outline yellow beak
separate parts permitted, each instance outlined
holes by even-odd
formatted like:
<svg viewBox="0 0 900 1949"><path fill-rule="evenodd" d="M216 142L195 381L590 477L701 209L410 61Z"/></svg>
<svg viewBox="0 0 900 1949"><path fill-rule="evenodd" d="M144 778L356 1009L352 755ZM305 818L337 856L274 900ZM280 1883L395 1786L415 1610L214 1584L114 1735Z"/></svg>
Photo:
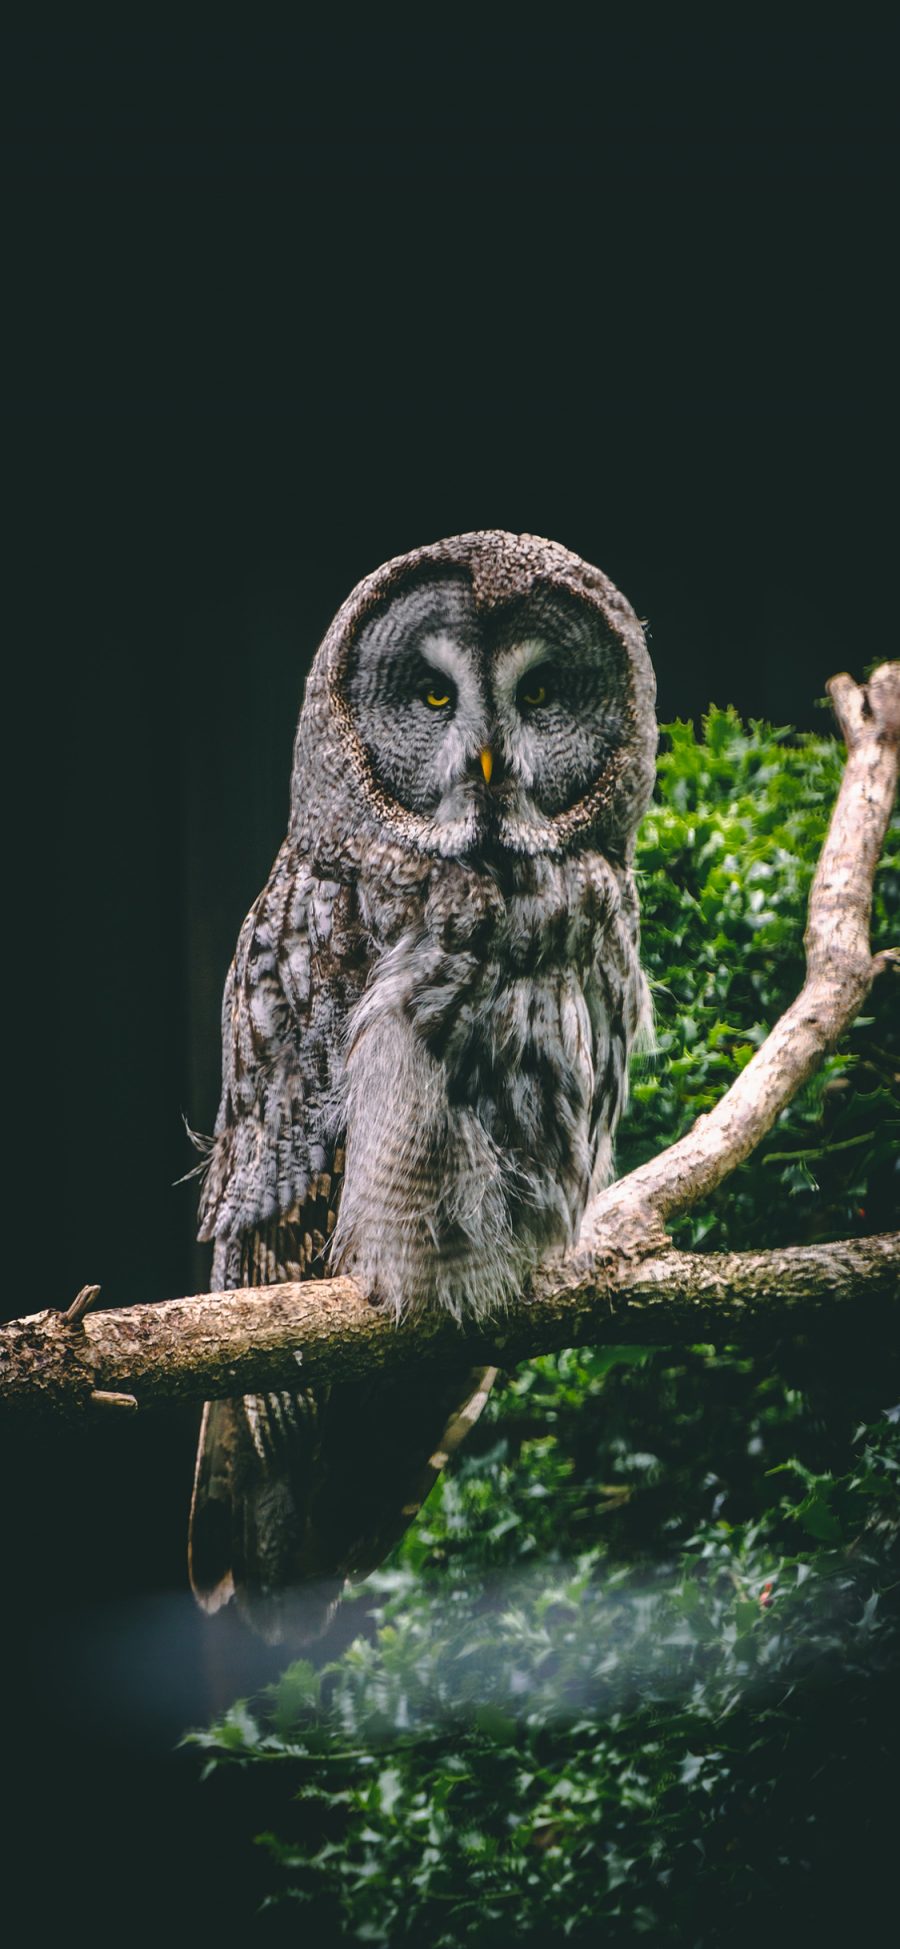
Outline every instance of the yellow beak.
<svg viewBox="0 0 900 1949"><path fill-rule="evenodd" d="M493 758L491 750L485 746L480 753L480 761L483 774L486 783L489 784L491 779L493 767Z"/></svg>

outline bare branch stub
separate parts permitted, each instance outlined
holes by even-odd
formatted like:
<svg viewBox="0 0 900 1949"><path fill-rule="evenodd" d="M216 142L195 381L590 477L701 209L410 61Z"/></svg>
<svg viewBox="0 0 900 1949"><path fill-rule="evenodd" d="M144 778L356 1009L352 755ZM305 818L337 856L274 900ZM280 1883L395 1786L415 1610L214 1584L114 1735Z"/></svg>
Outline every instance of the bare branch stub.
<svg viewBox="0 0 900 1949"><path fill-rule="evenodd" d="M68 1327L73 1328L80 1326L88 1309L94 1304L100 1293L101 1289L99 1284L83 1286L69 1307L61 1315L61 1322Z"/></svg>

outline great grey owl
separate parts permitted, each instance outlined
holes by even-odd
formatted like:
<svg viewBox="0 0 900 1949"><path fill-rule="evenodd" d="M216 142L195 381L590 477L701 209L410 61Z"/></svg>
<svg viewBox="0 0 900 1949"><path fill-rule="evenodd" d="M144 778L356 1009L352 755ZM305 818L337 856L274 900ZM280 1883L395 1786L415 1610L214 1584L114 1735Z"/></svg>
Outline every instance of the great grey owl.
<svg viewBox="0 0 900 1949"><path fill-rule="evenodd" d="M609 1180L612 1137L626 1096L628 1052L647 1014L632 860L636 827L651 795L655 756L654 679L641 627L630 605L601 572L558 545L527 535L477 531L391 560L359 584L337 614L314 659L296 734L289 833L240 934L223 1001L223 1091L201 1203L201 1238L214 1239L213 1290L349 1271L372 1299L396 1310L440 1306L456 1317L500 1311L545 1252L574 1240L590 1194ZM473 1369L462 1352L442 1373L208 1403L200 1437L191 1525L191 1579L198 1598L212 1612L232 1597L267 1638L315 1636L347 1579L375 1568L413 1518L445 1460L482 1408L494 1371Z"/></svg>

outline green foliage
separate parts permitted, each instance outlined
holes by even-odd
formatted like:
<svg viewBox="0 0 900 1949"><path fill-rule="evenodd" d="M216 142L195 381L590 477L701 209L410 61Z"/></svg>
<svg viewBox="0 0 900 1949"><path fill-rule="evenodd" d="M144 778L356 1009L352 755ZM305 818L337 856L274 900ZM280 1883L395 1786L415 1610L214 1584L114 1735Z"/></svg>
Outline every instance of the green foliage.
<svg viewBox="0 0 900 1949"><path fill-rule="evenodd" d="M898 1354L787 1342L767 1361L698 1346L674 1354L628 1347L574 1351L529 1362L496 1391L482 1421L384 1570L355 1593L361 1634L323 1670L298 1660L259 1702L237 1704L211 1729L194 1735L214 1791L238 1770L255 1788L249 1813L272 1873L268 1923L293 1941L499 1945L516 1940L714 1942L762 1936L769 1942L835 1922L836 1875L848 1849L869 1862L883 1847L877 1765L890 1755L900 1621L900 1410L884 1411L900 1391ZM700 743L689 726L673 725L640 848L645 955L654 983L660 1052L637 1077L620 1169L659 1149L718 1097L800 983L805 897L841 769L834 744L741 725L732 712L711 712ZM896 1064L896 1033L881 998L720 1199L682 1228L688 1241L725 1245L872 1230L889 1198L887 1116ZM897 890L896 840L880 874L875 937L884 940Z"/></svg>
<svg viewBox="0 0 900 1949"><path fill-rule="evenodd" d="M712 708L699 741L690 723L665 725L657 797L640 830L638 854L644 957L654 996L658 1050L648 1073L635 1072L631 1113L617 1150L622 1174L673 1141L720 1098L797 992L803 979L803 934L810 886L842 772L842 750L833 739L791 734ZM679 1242L718 1250L758 1244L760 1217L764 1213L768 1246L871 1232L889 1224L897 1178L891 1180L900 1123L896 999L884 981L875 986L865 1014L783 1113L767 1140L713 1199L672 1226ZM896 944L900 931L900 823L894 822L876 879L872 934L874 947Z"/></svg>

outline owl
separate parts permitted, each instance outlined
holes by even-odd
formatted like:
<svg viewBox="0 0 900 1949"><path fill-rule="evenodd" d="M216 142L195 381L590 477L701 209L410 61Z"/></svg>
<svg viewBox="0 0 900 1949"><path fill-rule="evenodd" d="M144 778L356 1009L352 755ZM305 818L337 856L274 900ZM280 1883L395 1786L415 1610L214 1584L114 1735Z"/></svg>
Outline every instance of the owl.
<svg viewBox="0 0 900 1949"><path fill-rule="evenodd" d="M288 835L241 931L223 999L223 1091L201 1199L200 1238L214 1240L213 1290L350 1273L372 1301L399 1314L440 1307L459 1321L501 1314L541 1258L575 1239L588 1199L610 1179L613 1135L626 1097L628 1056L647 1019L633 859L635 831L653 790L656 686L641 626L627 601L600 571L549 540L491 530L445 540L389 561L355 588L331 624L310 670L296 736ZM462 1348L442 1371L214 1401L205 1408L196 1471L189 1543L192 1589L209 1612L234 1599L245 1618L270 1641L318 1636L346 1583L377 1567L416 1514L438 1474L483 1407L495 1370L473 1369Z"/></svg>

